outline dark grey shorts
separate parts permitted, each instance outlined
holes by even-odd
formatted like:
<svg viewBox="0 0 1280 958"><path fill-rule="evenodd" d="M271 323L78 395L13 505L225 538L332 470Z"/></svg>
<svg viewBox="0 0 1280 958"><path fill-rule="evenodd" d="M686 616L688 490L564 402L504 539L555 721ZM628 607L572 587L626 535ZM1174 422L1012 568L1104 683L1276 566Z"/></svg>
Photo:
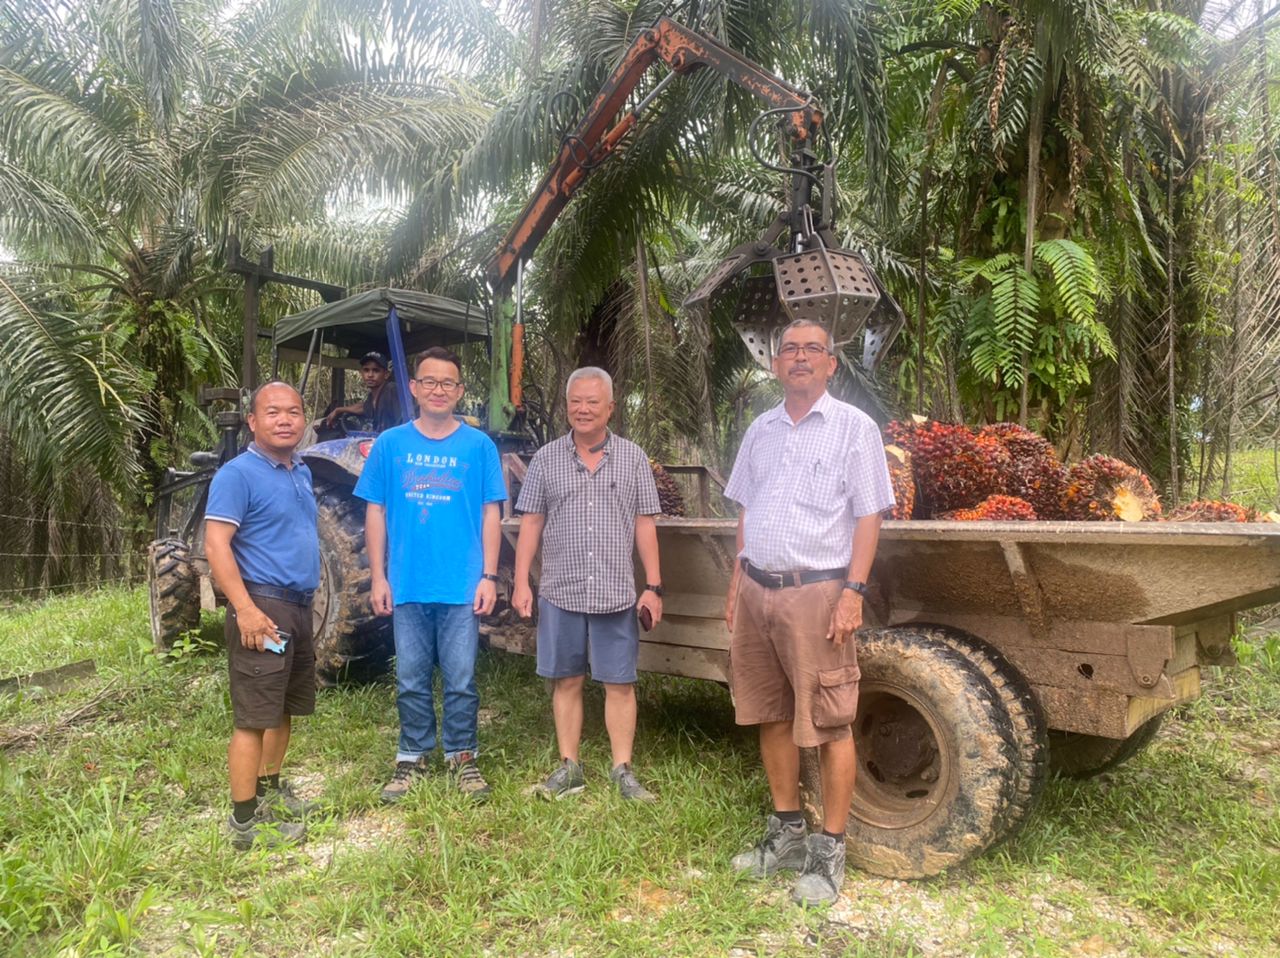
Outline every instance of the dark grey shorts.
<svg viewBox="0 0 1280 958"><path fill-rule="evenodd" d="M272 729L282 725L286 713L292 716L304 716L314 713L316 698L315 658L312 631L312 612L310 606L301 606L271 598L251 596L253 602L276 623L277 627L293 635L282 654L246 649L242 643L234 610L228 605L224 632L228 653L231 696L235 728Z"/></svg>
<svg viewBox="0 0 1280 958"><path fill-rule="evenodd" d="M633 684L637 677L638 632L635 607L618 612L597 614L572 612L558 608L544 599L538 598L537 674L545 678L565 678L587 674L589 662L592 679L611 684Z"/></svg>

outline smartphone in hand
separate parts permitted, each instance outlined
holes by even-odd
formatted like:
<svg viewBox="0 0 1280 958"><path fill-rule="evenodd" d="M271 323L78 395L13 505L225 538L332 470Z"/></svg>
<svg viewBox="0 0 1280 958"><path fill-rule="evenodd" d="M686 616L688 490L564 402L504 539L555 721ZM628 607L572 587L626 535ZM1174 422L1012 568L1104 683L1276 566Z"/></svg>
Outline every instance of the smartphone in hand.
<svg viewBox="0 0 1280 958"><path fill-rule="evenodd" d="M275 639L268 637L264 642L264 650L283 655L286 647L291 635L283 630L277 629Z"/></svg>
<svg viewBox="0 0 1280 958"><path fill-rule="evenodd" d="M648 633L653 627L653 621L652 614L648 607L641 606L638 611L639 622L643 630Z"/></svg>

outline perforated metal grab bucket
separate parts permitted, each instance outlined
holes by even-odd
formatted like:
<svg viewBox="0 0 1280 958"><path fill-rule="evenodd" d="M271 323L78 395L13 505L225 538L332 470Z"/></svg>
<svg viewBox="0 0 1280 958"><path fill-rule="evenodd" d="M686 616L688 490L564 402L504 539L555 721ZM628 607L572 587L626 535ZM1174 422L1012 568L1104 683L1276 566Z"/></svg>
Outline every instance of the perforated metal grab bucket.
<svg viewBox="0 0 1280 958"><path fill-rule="evenodd" d="M880 292L865 262L859 254L848 251L819 248L776 258L774 262L777 296L790 320L804 320L816 323L829 329L837 345L848 343L858 335L880 299Z"/></svg>

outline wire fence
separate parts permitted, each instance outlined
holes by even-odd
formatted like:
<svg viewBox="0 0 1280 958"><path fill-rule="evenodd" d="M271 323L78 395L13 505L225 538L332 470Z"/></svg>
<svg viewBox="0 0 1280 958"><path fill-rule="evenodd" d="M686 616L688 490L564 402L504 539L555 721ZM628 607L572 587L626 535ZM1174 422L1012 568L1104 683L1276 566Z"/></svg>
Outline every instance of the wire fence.
<svg viewBox="0 0 1280 958"><path fill-rule="evenodd" d="M136 540L136 531L122 524L0 511L0 610L40 601L47 597L64 596L78 592L137 585L145 581L145 553Z"/></svg>

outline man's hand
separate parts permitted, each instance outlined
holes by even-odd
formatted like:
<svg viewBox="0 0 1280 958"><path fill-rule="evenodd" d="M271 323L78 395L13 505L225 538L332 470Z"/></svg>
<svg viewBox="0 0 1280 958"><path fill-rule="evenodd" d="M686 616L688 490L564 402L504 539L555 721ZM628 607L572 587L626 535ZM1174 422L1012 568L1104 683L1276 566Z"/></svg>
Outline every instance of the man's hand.
<svg viewBox="0 0 1280 958"><path fill-rule="evenodd" d="M376 616L390 616L393 611L393 603L391 589L388 580L384 577L374 577L371 582L370 599L372 610Z"/></svg>
<svg viewBox="0 0 1280 958"><path fill-rule="evenodd" d="M533 600L533 594L528 582L514 584L512 600L512 606L520 617L528 618L532 616Z"/></svg>
<svg viewBox="0 0 1280 958"><path fill-rule="evenodd" d="M862 623L862 596L851 589L843 589L833 614L826 638L841 646Z"/></svg>
<svg viewBox="0 0 1280 958"><path fill-rule="evenodd" d="M244 607L235 611L242 644L245 648L262 652L266 639L275 637L276 627L275 622L255 604L251 602Z"/></svg>
<svg viewBox="0 0 1280 958"><path fill-rule="evenodd" d="M663 603L662 598L651 591L646 589L640 596L637 602L638 610L647 609L650 613L653 625L657 625L661 620Z"/></svg>
<svg viewBox="0 0 1280 958"><path fill-rule="evenodd" d="M736 572L731 578L730 584L726 598L724 612L724 622L731 633L733 629L737 594L739 585L739 574Z"/></svg>
<svg viewBox="0 0 1280 958"><path fill-rule="evenodd" d="M491 613L496 603L496 584L491 580L482 578L476 587L473 610L476 614L485 615Z"/></svg>

